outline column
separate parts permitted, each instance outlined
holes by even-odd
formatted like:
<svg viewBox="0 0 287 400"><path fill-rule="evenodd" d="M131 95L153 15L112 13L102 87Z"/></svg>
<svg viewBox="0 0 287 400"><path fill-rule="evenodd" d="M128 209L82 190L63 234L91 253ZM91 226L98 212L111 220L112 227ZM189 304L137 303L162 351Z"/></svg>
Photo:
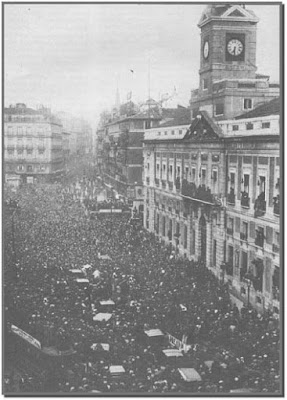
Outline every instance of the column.
<svg viewBox="0 0 287 400"><path fill-rule="evenodd" d="M211 239L212 233L212 222L208 220L206 222L206 265L208 268L212 267L212 250L211 252L212 246L212 237Z"/></svg>

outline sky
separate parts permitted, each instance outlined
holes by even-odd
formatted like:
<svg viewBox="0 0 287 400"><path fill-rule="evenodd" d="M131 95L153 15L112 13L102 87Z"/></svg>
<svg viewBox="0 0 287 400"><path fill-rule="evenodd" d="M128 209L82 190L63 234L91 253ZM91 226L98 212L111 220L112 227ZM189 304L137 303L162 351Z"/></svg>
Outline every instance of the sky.
<svg viewBox="0 0 287 400"><path fill-rule="evenodd" d="M127 101L127 94L132 90L132 101L141 102L147 100L150 74L150 96L156 100L166 93L175 95L168 106L179 104L188 106L191 89L197 89L199 80L200 44L200 29L196 26L206 6L202 4L69 4L4 4L4 74L5 106L20 102L32 107L42 104L51 107L52 111L63 111L86 118L94 125L102 111L109 109L115 104L116 89L119 88L121 102ZM246 7L253 10L259 18L257 33L257 60L258 72L270 75L270 79L278 82L280 73L279 5L256 5Z"/></svg>

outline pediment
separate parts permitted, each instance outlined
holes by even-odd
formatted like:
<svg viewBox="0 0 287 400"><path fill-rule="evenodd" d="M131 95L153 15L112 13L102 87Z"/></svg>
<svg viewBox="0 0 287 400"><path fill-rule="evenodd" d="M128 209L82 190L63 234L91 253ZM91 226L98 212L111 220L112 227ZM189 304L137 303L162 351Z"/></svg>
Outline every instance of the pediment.
<svg viewBox="0 0 287 400"><path fill-rule="evenodd" d="M215 121L212 120L208 115L206 111L200 111L185 134L184 139L190 141L198 142L211 141L209 140L215 141L219 141L223 135L222 134L221 130L218 126Z"/></svg>
<svg viewBox="0 0 287 400"><path fill-rule="evenodd" d="M254 15L253 15L248 11L246 9L239 5L234 5L226 10L224 14L222 14L222 18L226 18L230 17L230 18L234 17L245 18L250 19L250 18L254 19Z"/></svg>

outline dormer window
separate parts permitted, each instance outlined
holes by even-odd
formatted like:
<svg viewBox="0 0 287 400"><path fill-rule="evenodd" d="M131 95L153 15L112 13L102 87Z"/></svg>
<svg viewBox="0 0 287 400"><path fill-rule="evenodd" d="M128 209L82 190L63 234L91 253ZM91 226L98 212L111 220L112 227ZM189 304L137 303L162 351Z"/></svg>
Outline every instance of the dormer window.
<svg viewBox="0 0 287 400"><path fill-rule="evenodd" d="M253 108L252 99L248 98L245 98L243 102L243 106L244 110L249 110Z"/></svg>

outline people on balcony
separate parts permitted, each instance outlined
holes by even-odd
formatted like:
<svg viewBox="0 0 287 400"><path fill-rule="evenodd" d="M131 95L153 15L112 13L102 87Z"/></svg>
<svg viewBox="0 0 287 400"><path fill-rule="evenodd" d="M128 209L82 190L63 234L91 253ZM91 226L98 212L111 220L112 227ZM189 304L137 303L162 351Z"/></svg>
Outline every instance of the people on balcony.
<svg viewBox="0 0 287 400"><path fill-rule="evenodd" d="M241 205L247 207L249 207L249 194L244 190L242 193L241 201Z"/></svg>
<svg viewBox="0 0 287 400"><path fill-rule="evenodd" d="M254 206L255 210L266 211L265 192L261 192L258 197L255 201L255 205Z"/></svg>

